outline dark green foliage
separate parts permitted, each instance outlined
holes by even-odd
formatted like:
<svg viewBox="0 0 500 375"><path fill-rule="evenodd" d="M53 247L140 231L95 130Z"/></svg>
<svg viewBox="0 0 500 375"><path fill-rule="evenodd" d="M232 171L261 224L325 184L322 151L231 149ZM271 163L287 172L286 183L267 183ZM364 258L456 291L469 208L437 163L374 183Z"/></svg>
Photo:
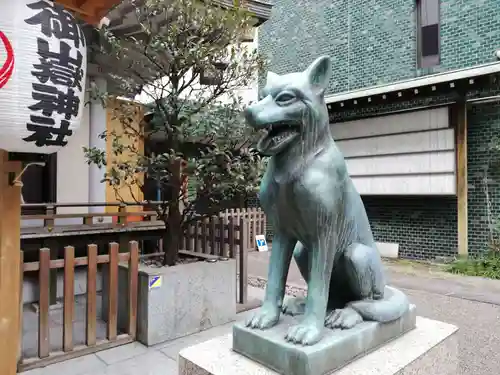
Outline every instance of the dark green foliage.
<svg viewBox="0 0 500 375"><path fill-rule="evenodd" d="M109 74L113 93L93 93L95 97L101 97L104 103L109 103L110 94L117 94L132 99L140 92L146 108L146 116L138 128L137 119L141 112L136 103L123 101L113 107L114 116L123 127L103 135L112 142L112 154L127 158L107 158L105 151L96 149L85 149L89 163L100 165L108 163L105 181L116 189L117 195L124 187L140 187L148 204L154 207L166 225L164 244L166 265L174 265L177 259L181 235L187 223L209 215L217 214L226 202L255 194L263 168L263 160L252 148L256 136L245 125L241 113L244 104L238 96L238 90L249 85L263 65L256 51L250 50L243 40L244 33L251 27L252 19L242 8L222 9L210 1L182 0L171 1L149 0L145 2L134 2L136 21L141 27L141 33L133 36L116 35L112 30L104 28L100 33L100 50L94 57ZM187 197L183 192L183 181L187 177L197 188L188 190ZM200 84L201 75L215 77L210 85ZM158 188L161 200L155 203Z"/></svg>
<svg viewBox="0 0 500 375"><path fill-rule="evenodd" d="M495 279L500 279L500 251L490 251L476 258L460 258L448 266L447 271L452 273L470 276L477 276Z"/></svg>

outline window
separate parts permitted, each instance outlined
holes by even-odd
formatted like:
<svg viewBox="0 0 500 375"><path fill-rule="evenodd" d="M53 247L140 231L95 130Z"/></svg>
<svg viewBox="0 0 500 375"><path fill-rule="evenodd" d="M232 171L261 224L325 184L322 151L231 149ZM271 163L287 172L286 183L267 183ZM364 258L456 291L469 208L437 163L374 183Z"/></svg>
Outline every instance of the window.
<svg viewBox="0 0 500 375"><path fill-rule="evenodd" d="M223 71L225 70L228 65L224 63L215 63L212 69L203 69L199 72L200 74L200 85L212 85L216 86L222 84L223 75Z"/></svg>
<svg viewBox="0 0 500 375"><path fill-rule="evenodd" d="M25 203L52 203L56 202L57 164L57 154L48 155L28 153L19 153L11 152L9 155L9 160L21 161L23 167L32 162L44 162L45 166L32 165L26 169L21 178L23 183L22 192L22 198ZM22 212L23 215L34 215L45 214L45 208L31 208L23 207Z"/></svg>
<svg viewBox="0 0 500 375"><path fill-rule="evenodd" d="M440 27L439 23L440 17L440 7L439 0L417 0L417 40L418 46L417 50L418 68L427 68L439 65L440 61Z"/></svg>

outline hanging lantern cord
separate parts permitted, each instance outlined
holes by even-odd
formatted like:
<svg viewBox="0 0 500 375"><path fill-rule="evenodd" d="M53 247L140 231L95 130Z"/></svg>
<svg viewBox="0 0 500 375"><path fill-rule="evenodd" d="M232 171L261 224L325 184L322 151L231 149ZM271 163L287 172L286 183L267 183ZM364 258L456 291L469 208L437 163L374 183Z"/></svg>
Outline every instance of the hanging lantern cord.
<svg viewBox="0 0 500 375"><path fill-rule="evenodd" d="M45 166L45 162L31 162L26 165L19 174L17 177L13 172L9 173L9 184L12 186L22 186L22 181L20 180L22 176L29 166L35 165L43 167Z"/></svg>

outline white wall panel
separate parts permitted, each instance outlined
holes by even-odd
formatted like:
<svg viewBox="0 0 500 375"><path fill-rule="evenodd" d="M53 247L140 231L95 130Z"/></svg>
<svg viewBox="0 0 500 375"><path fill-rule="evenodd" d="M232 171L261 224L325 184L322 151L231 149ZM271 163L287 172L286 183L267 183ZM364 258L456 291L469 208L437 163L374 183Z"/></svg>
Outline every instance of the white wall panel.
<svg viewBox="0 0 500 375"><path fill-rule="evenodd" d="M83 114L80 126L66 146L57 154L57 193L56 197L58 203L79 203L88 202L89 186L89 165L87 164L83 147L89 147L89 125L90 121L89 112L89 105L84 105ZM58 214L79 213L88 213L88 207L60 207L56 209ZM77 218L55 219L55 225L64 225L81 224L81 219ZM90 94L86 93L85 100L87 102Z"/></svg>
<svg viewBox="0 0 500 375"><path fill-rule="evenodd" d="M454 129L443 129L433 131L403 134L366 138L348 140L335 142L346 158L357 156L371 156L387 154L395 154L417 152L445 150L450 150L454 149Z"/></svg>
<svg viewBox="0 0 500 375"><path fill-rule="evenodd" d="M360 177L353 178L354 184L361 195L452 195L456 194L456 181L454 173L447 175L428 175L424 176L420 175L396 176Z"/></svg>
<svg viewBox="0 0 500 375"><path fill-rule="evenodd" d="M454 151L443 151L432 153L412 154L368 157L364 158L346 159L347 166L351 176L370 175L404 174L439 173L447 172L454 173L455 169L456 160Z"/></svg>
<svg viewBox="0 0 500 375"><path fill-rule="evenodd" d="M448 107L435 108L435 109L410 112L358 120L332 124L331 126L332 134L335 140L339 140L349 138L368 137L378 135L407 132L445 128L449 126L449 111Z"/></svg>
<svg viewBox="0 0 500 375"><path fill-rule="evenodd" d="M333 124L331 126L332 134L345 158L349 172L361 195L456 195L456 183L455 130L449 125L449 107L429 109Z"/></svg>

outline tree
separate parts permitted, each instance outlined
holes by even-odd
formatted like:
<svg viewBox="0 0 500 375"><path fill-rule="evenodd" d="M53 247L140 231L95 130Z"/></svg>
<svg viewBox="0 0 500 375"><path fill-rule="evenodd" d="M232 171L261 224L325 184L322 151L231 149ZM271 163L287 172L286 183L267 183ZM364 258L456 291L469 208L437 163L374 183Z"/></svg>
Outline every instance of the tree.
<svg viewBox="0 0 500 375"><path fill-rule="evenodd" d="M166 227L163 244L165 265L173 265L177 262L181 236L188 223L218 213L225 202L255 193L263 170L263 161L252 146L256 135L244 124L242 116L242 101L236 96L239 88L248 87L264 64L256 51L250 51L244 42L244 36L252 24L251 16L240 6L229 9L220 8L210 1L178 0L152 0L143 2L131 1L140 33L133 36L122 36L105 27L100 32L100 45L97 57L101 66L111 72L110 77L122 96L133 98L139 93L147 99L145 120L138 126L136 121L142 110L134 101L117 101L109 94L93 92L95 100L98 96L107 107L112 103L114 118L120 122L119 130L109 131L101 136L111 139L113 158L108 159L104 150L85 148L88 162L101 166L108 163L104 181L114 187L118 200L125 200L119 195L125 188L138 203L140 190L148 203L154 208ZM196 189L183 189L186 177L190 183L196 182ZM156 188L160 199L147 194L152 185ZM211 84L202 84L209 79Z"/></svg>

